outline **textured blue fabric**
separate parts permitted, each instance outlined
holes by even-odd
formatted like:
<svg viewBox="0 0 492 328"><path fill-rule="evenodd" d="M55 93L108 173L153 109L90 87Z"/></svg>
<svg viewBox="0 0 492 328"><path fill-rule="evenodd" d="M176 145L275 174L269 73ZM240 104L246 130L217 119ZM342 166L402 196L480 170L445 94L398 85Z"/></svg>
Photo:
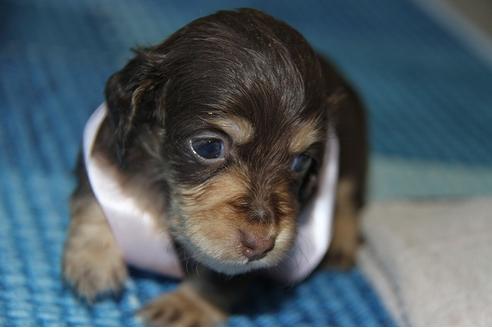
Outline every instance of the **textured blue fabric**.
<svg viewBox="0 0 492 328"><path fill-rule="evenodd" d="M492 166L492 145L488 140L492 127L491 94L492 77L490 69L481 62L409 2L401 1L266 1L176 1L24 1L0 1L0 325L126 325L139 325L133 311L160 293L175 288L176 282L134 270L124 293L116 298L107 297L90 306L77 299L62 282L60 275L60 259L68 222L67 200L74 183L71 173L85 120L103 99L102 92L106 78L130 58L130 46L151 44L159 41L190 20L222 8L241 7L257 7L287 21L302 32L318 48L329 53L359 88L369 106L373 149L375 153L405 159L428 159L436 161L484 166ZM300 286L286 290L275 287L258 287L257 301L245 314L231 317L230 325L390 325L394 323L359 270L355 269L347 273L331 272L318 273Z"/></svg>

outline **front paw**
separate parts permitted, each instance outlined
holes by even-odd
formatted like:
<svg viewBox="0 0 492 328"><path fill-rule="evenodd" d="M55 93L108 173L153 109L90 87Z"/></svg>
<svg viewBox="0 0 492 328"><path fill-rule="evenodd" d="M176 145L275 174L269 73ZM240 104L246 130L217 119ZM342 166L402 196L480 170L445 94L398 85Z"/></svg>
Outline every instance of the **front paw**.
<svg viewBox="0 0 492 328"><path fill-rule="evenodd" d="M153 326L216 326L224 322L227 317L225 313L202 297L189 285L182 285L179 289L171 293L165 294L144 307L139 313L146 324Z"/></svg>
<svg viewBox="0 0 492 328"><path fill-rule="evenodd" d="M97 245L83 247L79 247L77 243L69 243L65 247L63 259L63 274L65 279L72 285L79 295L89 301L93 300L96 296L108 292L118 292L127 278L127 268L118 249L115 249L114 245L99 245L102 247L96 247Z"/></svg>

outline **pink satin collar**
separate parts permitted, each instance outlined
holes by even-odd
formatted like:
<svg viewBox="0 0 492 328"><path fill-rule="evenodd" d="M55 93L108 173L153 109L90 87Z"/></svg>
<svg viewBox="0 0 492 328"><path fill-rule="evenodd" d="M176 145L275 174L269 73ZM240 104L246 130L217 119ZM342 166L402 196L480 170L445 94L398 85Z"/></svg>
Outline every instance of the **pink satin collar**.
<svg viewBox="0 0 492 328"><path fill-rule="evenodd" d="M104 103L92 114L85 127L83 144L85 164L92 189L110 225L116 240L120 247L127 263L139 268L151 271L175 278L183 278L183 271L174 249L169 234L155 226L156 220L164 218L153 218L151 213L139 207L135 200L129 195L125 195L121 187L104 166L91 156L93 146L98 130L106 115L106 107ZM294 246L284 261L275 267L268 270L269 274L282 281L292 283L304 279L319 263L328 249L331 239L331 232L335 190L338 171L338 143L335 137L331 136L327 144L326 159L320 175L321 183L316 196L300 215L298 232Z"/></svg>

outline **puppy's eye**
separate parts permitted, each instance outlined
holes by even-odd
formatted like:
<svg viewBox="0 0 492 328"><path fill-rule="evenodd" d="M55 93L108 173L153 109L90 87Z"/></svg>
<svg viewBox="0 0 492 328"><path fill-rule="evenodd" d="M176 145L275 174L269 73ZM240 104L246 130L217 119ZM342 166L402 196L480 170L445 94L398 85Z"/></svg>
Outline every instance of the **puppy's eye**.
<svg viewBox="0 0 492 328"><path fill-rule="evenodd" d="M224 152L225 148L224 145L224 141L218 138L212 137L204 137L200 138L195 138L191 140L191 147L194 153L199 157L203 159L210 160L216 160L224 158Z"/></svg>
<svg viewBox="0 0 492 328"><path fill-rule="evenodd" d="M295 157L291 164L291 168L294 172L299 173L303 173L307 171L311 165L312 161L311 157L305 154L300 154Z"/></svg>

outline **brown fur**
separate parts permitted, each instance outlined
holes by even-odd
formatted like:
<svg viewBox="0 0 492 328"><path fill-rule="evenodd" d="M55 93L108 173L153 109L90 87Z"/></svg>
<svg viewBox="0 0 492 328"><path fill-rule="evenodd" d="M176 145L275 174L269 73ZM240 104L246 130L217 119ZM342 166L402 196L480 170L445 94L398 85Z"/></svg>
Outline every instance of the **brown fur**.
<svg viewBox="0 0 492 328"><path fill-rule="evenodd" d="M147 322L151 322L155 326L167 326L171 322L175 326L189 326L193 327L204 326L213 326L222 323L226 320L227 316L221 309L211 304L191 286L188 284L182 284L176 291L163 295L150 304L143 308L139 313L142 318Z"/></svg>
<svg viewBox="0 0 492 328"><path fill-rule="evenodd" d="M326 138L323 133L318 127L315 121L306 121L295 131L290 141L289 148L290 152L295 154L304 152L307 149L312 145L322 141Z"/></svg>
<svg viewBox="0 0 492 328"><path fill-rule="evenodd" d="M71 206L71 222L69 235L65 244L62 267L65 278L75 287L79 294L89 300L93 300L97 295L106 292L118 292L127 277L127 269L107 221L99 205L93 195L85 184L81 184L72 197Z"/></svg>
<svg viewBox="0 0 492 328"><path fill-rule="evenodd" d="M246 286L238 274L275 266L289 251L296 234L298 213L316 189L317 177L323 159L328 127L333 126L340 142L340 183L337 194L333 249L340 264L353 263L358 231L357 216L364 203L367 150L365 119L361 104L355 93L327 61L313 51L301 35L287 25L256 10L243 9L236 11L224 11L194 21L159 45L138 50L135 57L123 69L112 76L106 86L107 119L103 123L97 136L93 155L107 165L123 187L139 204L163 219L156 223L171 233L186 274L184 285L174 293L161 297L140 313L150 324L191 325L213 325L225 319L228 308L241 294L241 286ZM79 185L72 199L75 208L64 254L64 276L82 295L90 298L102 291L119 287L127 274L114 239L90 188L83 163L79 162ZM210 162L201 158L191 149L191 139L211 133L224 143L225 155ZM306 172L293 172L292 163L300 153L312 157L312 163Z"/></svg>
<svg viewBox="0 0 492 328"><path fill-rule="evenodd" d="M231 116L226 118L220 118L209 120L209 123L215 125L222 130L232 137L233 141L238 144L244 144L248 142L253 138L254 134L254 128L249 121L243 118L234 116Z"/></svg>
<svg viewBox="0 0 492 328"><path fill-rule="evenodd" d="M350 268L355 262L356 252L360 242L358 212L354 202L355 185L354 181L348 178L342 178L339 182L336 196L335 213L333 225L333 236L329 250L323 261L323 266L337 266L344 269Z"/></svg>
<svg viewBox="0 0 492 328"><path fill-rule="evenodd" d="M291 195L280 185L272 193L278 200L278 212L282 214L274 218L264 215L260 221L257 217L257 210L262 206L256 206L256 211L249 206L247 199L251 183L248 179L249 174L236 167L229 169L198 186L178 192L181 200L180 209L181 224L173 224L174 229L173 233L197 260L205 261L206 254L212 254L212 258L208 260L213 267L220 267L226 263L232 267L224 267L224 271L234 272L234 265L245 266L245 260L242 254L240 242L240 231L247 231L261 238L268 238L274 236L282 236L276 244L276 248L260 261L251 263L251 269L256 269L266 266L270 266L280 260L282 255L288 250L292 243L294 235L293 217L296 213L295 200L291 199Z"/></svg>

